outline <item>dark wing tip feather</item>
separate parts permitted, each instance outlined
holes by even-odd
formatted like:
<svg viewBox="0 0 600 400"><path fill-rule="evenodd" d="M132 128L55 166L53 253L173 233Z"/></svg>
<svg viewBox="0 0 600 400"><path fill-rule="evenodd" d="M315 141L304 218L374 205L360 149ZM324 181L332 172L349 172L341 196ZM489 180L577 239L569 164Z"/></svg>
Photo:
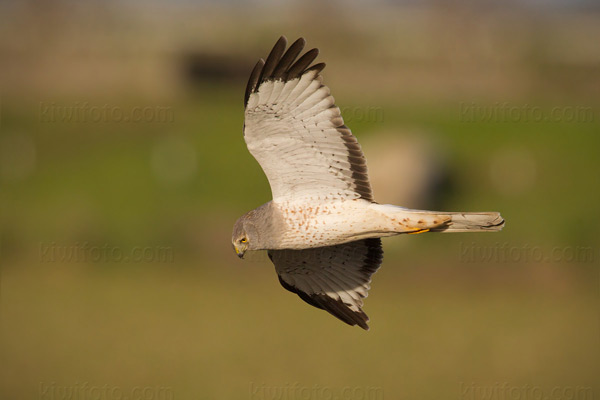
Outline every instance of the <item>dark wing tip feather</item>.
<svg viewBox="0 0 600 400"><path fill-rule="evenodd" d="M271 76L276 67L279 63L285 51L287 44L287 40L285 36L281 36L276 43L269 54L265 62L265 64L262 70L261 76L259 80L261 82Z"/></svg>
<svg viewBox="0 0 600 400"><path fill-rule="evenodd" d="M319 304L321 308L328 312L340 320L351 326L359 326L365 330L369 330L369 327L367 323L370 320L365 312L361 310L357 311L353 311L340 300L337 300L323 294L313 294L311 296L312 300Z"/></svg>
<svg viewBox="0 0 600 400"><path fill-rule="evenodd" d="M303 49L306 43L305 39L301 37L294 42L286 51L287 41L286 36L281 36L276 43L265 61L260 60L256 65L252 72L246 88L244 102L244 106L247 105L249 97L253 92L257 92L261 84L266 81L281 79L285 81L294 79L299 77L310 71L317 71L317 75L325 67L324 63L315 64L311 68L310 64L315 60L319 53L318 49L312 49L308 51L296 61L297 58Z"/></svg>
<svg viewBox="0 0 600 400"><path fill-rule="evenodd" d="M303 75L312 62L315 60L319 53L319 49L313 48L305 53L302 57L291 66L288 71L285 79L289 80L297 78Z"/></svg>
<svg viewBox="0 0 600 400"><path fill-rule="evenodd" d="M308 294L287 283L278 274L278 278L281 285L287 290L298 295L301 299L310 305L328 312L335 317L347 324L353 326L357 325L366 330L370 330L367 323L369 319L366 313L361 310L357 312L353 311L340 300L334 299L324 294Z"/></svg>
<svg viewBox="0 0 600 400"><path fill-rule="evenodd" d="M306 42L304 38L299 38L291 45L281 59L279 63L274 70L272 75L274 79L283 79L285 76L289 68L296 59L305 46Z"/></svg>
<svg viewBox="0 0 600 400"><path fill-rule="evenodd" d="M326 64L322 62L321 63L315 64L304 71L304 73L312 71L316 71L318 75L318 73L319 73L325 68Z"/></svg>
<svg viewBox="0 0 600 400"><path fill-rule="evenodd" d="M248 82L246 88L244 102L245 107L251 94L251 93L257 89L261 72L265 63L265 62L261 57L252 71Z"/></svg>

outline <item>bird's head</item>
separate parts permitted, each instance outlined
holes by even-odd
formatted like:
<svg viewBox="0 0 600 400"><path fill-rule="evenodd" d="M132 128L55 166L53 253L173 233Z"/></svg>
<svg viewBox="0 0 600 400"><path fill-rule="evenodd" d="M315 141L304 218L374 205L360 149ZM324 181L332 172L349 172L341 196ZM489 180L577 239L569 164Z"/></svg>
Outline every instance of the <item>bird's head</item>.
<svg viewBox="0 0 600 400"><path fill-rule="evenodd" d="M248 213L238 219L234 226L232 236L232 243L238 257L242 258L247 250L252 250L256 249L256 245L258 240L257 231L253 222L251 213Z"/></svg>

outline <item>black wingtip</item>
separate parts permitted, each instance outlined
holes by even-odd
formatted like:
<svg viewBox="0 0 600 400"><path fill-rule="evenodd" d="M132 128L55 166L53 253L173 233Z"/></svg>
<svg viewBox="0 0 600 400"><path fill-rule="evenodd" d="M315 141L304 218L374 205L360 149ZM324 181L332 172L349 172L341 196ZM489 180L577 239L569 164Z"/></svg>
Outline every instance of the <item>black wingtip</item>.
<svg viewBox="0 0 600 400"><path fill-rule="evenodd" d="M301 37L294 42L288 49L281 59L279 63L276 67L271 76L275 79L283 79L287 73L287 71L291 65L306 45L306 40Z"/></svg>
<svg viewBox="0 0 600 400"><path fill-rule="evenodd" d="M246 106L249 98L252 92L256 90L259 83L259 79L262 70L264 66L265 62L261 57L253 69L246 87L244 101L244 106Z"/></svg>
<svg viewBox="0 0 600 400"><path fill-rule="evenodd" d="M297 78L310 71L315 71L320 74L326 64L321 63L310 66L319 54L319 50L315 48L308 51L297 60L296 60L306 45L306 40L302 37L296 40L286 51L286 47L288 42L286 37L282 35L277 41L265 61L260 60L254 68L250 76L246 89L244 100L244 106L247 106L248 100L252 93L258 91L261 84L266 81L280 79L285 81Z"/></svg>
<svg viewBox="0 0 600 400"><path fill-rule="evenodd" d="M301 299L310 305L328 312L329 313L341 321L351 326L358 326L367 331L370 329L367 323L370 320L365 312L361 310L357 311L352 310L340 300L334 299L326 295L320 294L308 294L287 283L278 275L279 281L283 288L298 295ZM269 253L269 257L272 262L272 257Z"/></svg>
<svg viewBox="0 0 600 400"><path fill-rule="evenodd" d="M268 56L265 62L265 64L262 70L260 81L270 78L273 72L279 63L284 53L287 46L287 40L285 36L281 36L275 44Z"/></svg>
<svg viewBox="0 0 600 400"><path fill-rule="evenodd" d="M318 304L320 309L321 308L340 320L351 326L355 326L357 325L363 329L368 331L369 327L367 323L370 319L363 310L355 311L352 310L340 300L334 299L326 295L320 294L314 294L310 296L312 301Z"/></svg>
<svg viewBox="0 0 600 400"><path fill-rule="evenodd" d="M318 75L326 66L326 64L322 62L321 62L310 67L305 70L304 73L311 71L316 71Z"/></svg>
<svg viewBox="0 0 600 400"><path fill-rule="evenodd" d="M319 49L313 48L305 53L296 63L290 67L286 76L286 80L294 79L299 77L305 73L307 68L314 60L319 55Z"/></svg>

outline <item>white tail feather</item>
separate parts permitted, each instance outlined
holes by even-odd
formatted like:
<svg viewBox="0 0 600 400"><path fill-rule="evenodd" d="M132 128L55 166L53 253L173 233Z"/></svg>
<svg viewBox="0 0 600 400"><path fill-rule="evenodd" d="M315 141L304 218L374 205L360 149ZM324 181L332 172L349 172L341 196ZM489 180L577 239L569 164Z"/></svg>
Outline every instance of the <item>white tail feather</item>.
<svg viewBox="0 0 600 400"><path fill-rule="evenodd" d="M451 213L443 214L451 217L451 221L444 227L430 229L433 232L464 232L487 231L500 231L504 225L504 220L498 212L453 212Z"/></svg>

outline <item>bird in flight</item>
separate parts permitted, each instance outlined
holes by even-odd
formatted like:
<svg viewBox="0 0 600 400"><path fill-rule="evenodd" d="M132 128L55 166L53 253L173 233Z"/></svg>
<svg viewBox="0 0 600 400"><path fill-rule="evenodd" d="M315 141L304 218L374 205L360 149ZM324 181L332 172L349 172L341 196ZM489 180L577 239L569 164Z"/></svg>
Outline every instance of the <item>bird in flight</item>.
<svg viewBox="0 0 600 400"><path fill-rule="evenodd" d="M365 157L355 137L344 123L328 87L323 85L321 73L325 63L313 63L319 53L317 49L309 50L298 58L306 44L302 37L287 48L287 39L282 36L276 43L265 61L261 58L252 71L245 92L244 138L250 152L261 166L268 179L272 194L272 200L240 217L233 227L232 243L238 256L242 259L246 251L265 250L275 266L281 285L311 305L326 311L347 324L368 330L368 317L362 309L363 299L367 296L372 276L379 268L384 257L380 237L429 232L456 232L499 231L505 223L498 212L449 212L417 210L375 202L368 177Z"/></svg>

